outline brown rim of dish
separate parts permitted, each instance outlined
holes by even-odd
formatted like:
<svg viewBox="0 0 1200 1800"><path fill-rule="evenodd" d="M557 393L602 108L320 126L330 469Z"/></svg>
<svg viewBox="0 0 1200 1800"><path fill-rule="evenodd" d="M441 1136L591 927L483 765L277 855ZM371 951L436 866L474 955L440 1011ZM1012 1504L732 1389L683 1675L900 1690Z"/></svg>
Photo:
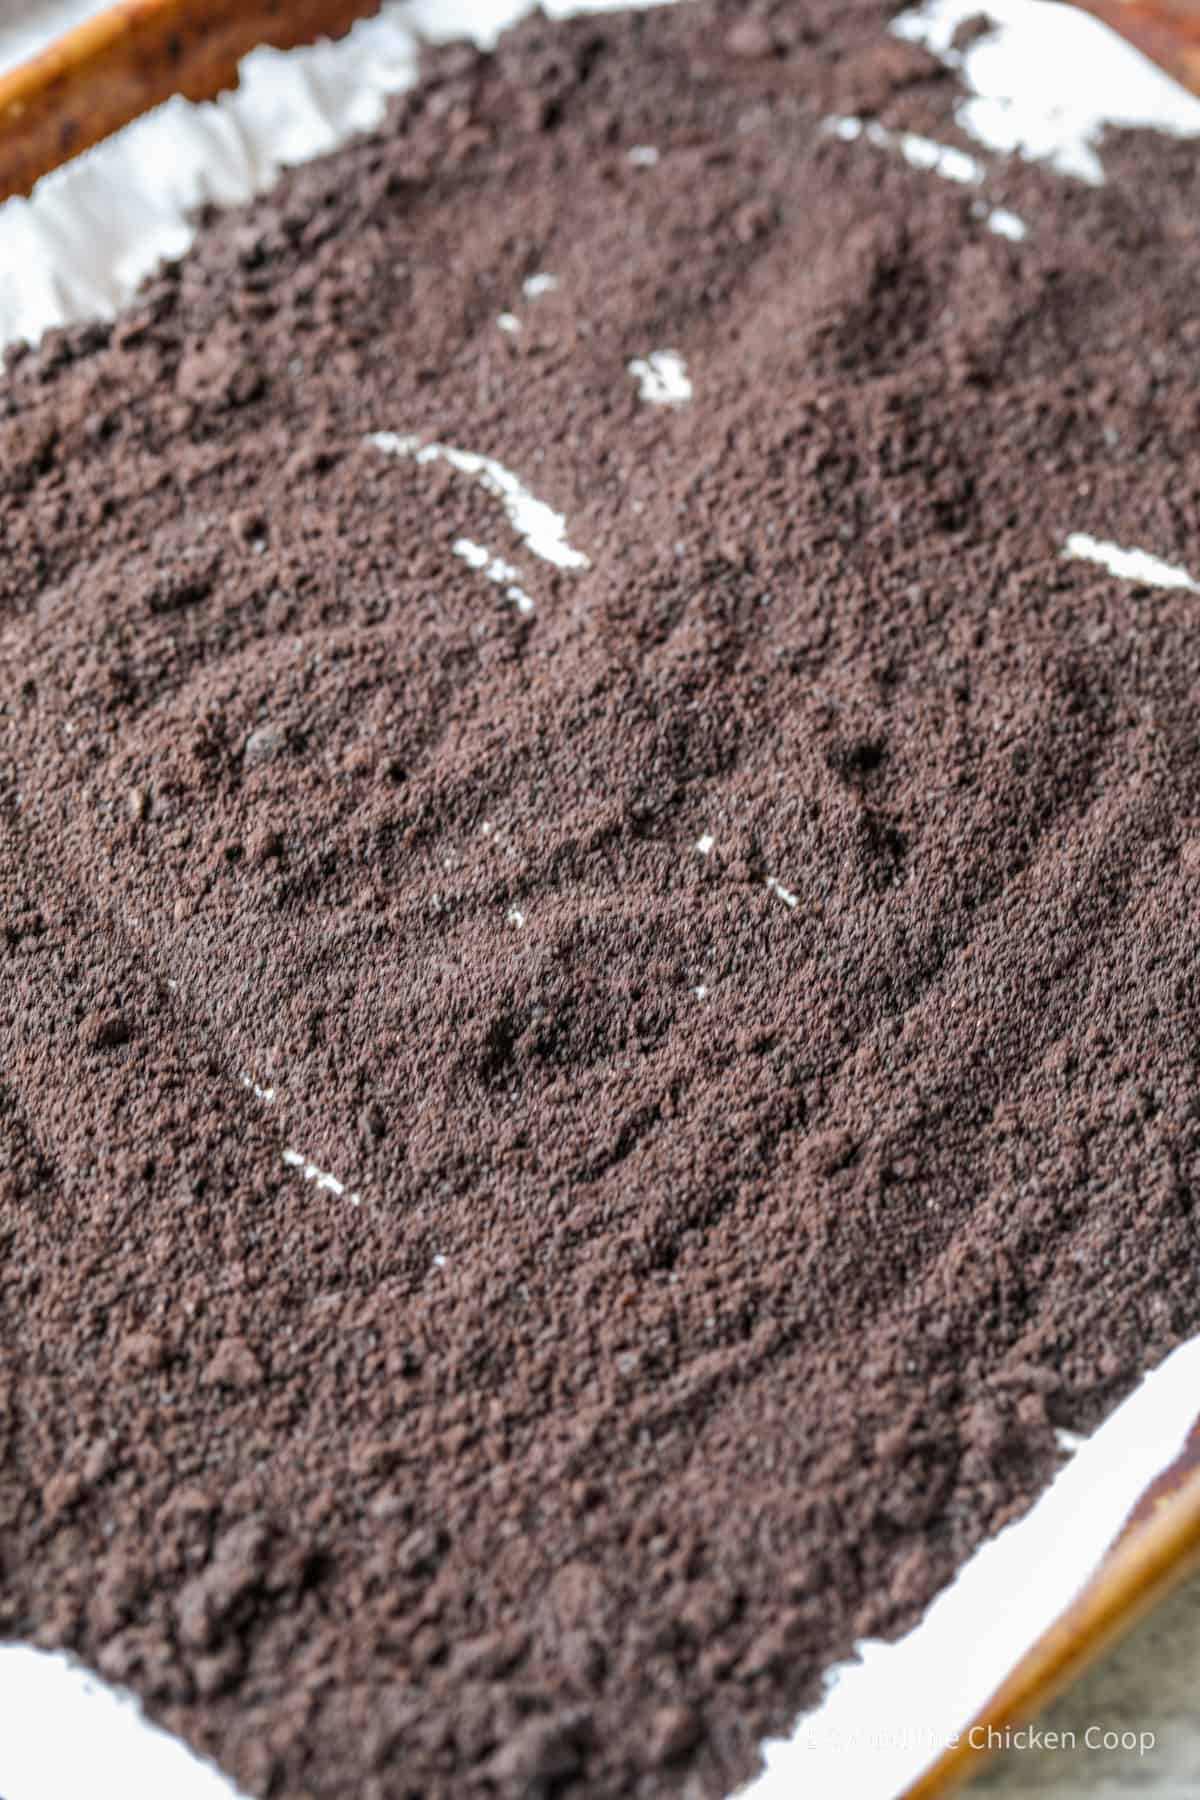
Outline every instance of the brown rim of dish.
<svg viewBox="0 0 1200 1800"><path fill-rule="evenodd" d="M973 1777L1003 1742L1005 1732L1033 1718L1130 1630L1144 1615L1200 1565L1200 1422L1196 1423L1179 1455L1144 1491L1100 1565L1065 1611L1050 1625L958 1736L897 1800L939 1800Z"/></svg>
<svg viewBox="0 0 1200 1800"><path fill-rule="evenodd" d="M66 34L30 60L0 75L0 200L28 192L43 175L174 94L201 101L237 85L239 59L261 43L284 49L345 32L357 19L377 10L380 0L121 0Z"/></svg>
<svg viewBox="0 0 1200 1800"><path fill-rule="evenodd" d="M1193 92L1200 92L1200 0L1073 0L1075 4L1100 19Z"/></svg>

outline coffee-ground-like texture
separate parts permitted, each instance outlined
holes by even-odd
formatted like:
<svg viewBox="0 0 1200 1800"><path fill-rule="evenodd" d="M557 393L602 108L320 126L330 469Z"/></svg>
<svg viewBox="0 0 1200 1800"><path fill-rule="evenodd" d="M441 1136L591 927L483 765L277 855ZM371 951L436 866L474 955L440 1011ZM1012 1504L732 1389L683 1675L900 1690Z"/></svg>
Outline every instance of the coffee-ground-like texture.
<svg viewBox="0 0 1200 1800"><path fill-rule="evenodd" d="M682 8L516 30L493 57L441 51L380 136L289 176L252 210L222 218L122 316L13 356L0 393L0 1085L5 1163L0 1199L0 1633L74 1648L261 1796L725 1795L861 1635L905 1628L981 1539L1029 1503L1055 1463L1055 1427L1087 1428L1200 1317L1197 1287L1200 600L1063 558L1076 531L1200 568L1197 151L1154 137L1109 138L1105 188L985 156L983 185L961 188L904 161L903 130L957 144L954 79L887 33L888 7L831 0L764 8L701 0ZM889 129L843 142L823 122L854 111ZM1001 204L1029 225L1022 243L988 229Z"/></svg>

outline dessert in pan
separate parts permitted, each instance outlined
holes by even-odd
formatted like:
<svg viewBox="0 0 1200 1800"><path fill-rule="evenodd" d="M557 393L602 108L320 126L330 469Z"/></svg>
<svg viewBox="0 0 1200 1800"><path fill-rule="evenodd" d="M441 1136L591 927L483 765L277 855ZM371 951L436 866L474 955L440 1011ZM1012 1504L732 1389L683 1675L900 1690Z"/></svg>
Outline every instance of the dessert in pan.
<svg viewBox="0 0 1200 1800"><path fill-rule="evenodd" d="M1193 147L1135 132L1105 141L1103 186L979 151L961 132L953 69L892 29L886 4L694 5L519 25L492 52L436 47L381 131L289 175L249 209L220 215L120 313L11 350L0 402L4 1190L2 1635L73 1650L255 1794L729 1794L861 1637L905 1631L981 1542L1035 1499L1059 1461L1059 1430L1086 1431L1200 1322L1192 1277L1197 1140L1195 919L1200 862L1194 465L1199 431Z"/></svg>

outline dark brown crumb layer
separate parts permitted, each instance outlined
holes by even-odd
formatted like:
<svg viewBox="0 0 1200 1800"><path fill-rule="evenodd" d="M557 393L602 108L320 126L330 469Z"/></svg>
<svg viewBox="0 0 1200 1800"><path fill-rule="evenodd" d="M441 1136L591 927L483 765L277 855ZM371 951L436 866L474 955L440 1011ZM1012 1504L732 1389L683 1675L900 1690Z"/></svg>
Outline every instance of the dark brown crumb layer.
<svg viewBox="0 0 1200 1800"><path fill-rule="evenodd" d="M5 1166L0 1189L0 1632L75 1648L262 1796L723 1795L859 1636L905 1627L982 1537L1029 1502L1054 1462L1054 1426L1086 1427L1200 1318L1196 1278L1200 602L1062 560L1065 534L1082 530L1200 568L1197 153L1188 143L1111 140L1102 190L1000 162L967 191L820 128L839 109L957 142L951 79L886 36L887 7L832 0L762 9L704 0L682 9L518 30L492 60L445 52L381 137L288 177L266 202L212 226L116 325L53 335L0 389L0 1097ZM389 430L495 457L559 512L589 568L540 562L472 473L363 444ZM695 398L674 409L645 402L627 365L665 347L684 355ZM988 233L978 202L1026 217L1024 244ZM453 550L462 539L514 566L499 585Z"/></svg>

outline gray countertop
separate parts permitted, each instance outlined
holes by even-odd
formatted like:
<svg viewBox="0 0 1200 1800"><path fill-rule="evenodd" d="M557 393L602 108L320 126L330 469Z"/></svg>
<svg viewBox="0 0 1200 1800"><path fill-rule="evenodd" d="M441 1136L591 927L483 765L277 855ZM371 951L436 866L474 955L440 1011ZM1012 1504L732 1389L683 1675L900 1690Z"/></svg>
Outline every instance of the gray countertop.
<svg viewBox="0 0 1200 1800"><path fill-rule="evenodd" d="M1026 1797L1088 1796L1100 1800L1148 1800L1197 1800L1200 1795L1200 1576L1186 1583L1036 1722L1038 1734L1058 1732L1061 1742L1004 1749L968 1791L984 1800L1022 1800ZM1132 1747L1103 1747L1105 1733L1142 1740Z"/></svg>

